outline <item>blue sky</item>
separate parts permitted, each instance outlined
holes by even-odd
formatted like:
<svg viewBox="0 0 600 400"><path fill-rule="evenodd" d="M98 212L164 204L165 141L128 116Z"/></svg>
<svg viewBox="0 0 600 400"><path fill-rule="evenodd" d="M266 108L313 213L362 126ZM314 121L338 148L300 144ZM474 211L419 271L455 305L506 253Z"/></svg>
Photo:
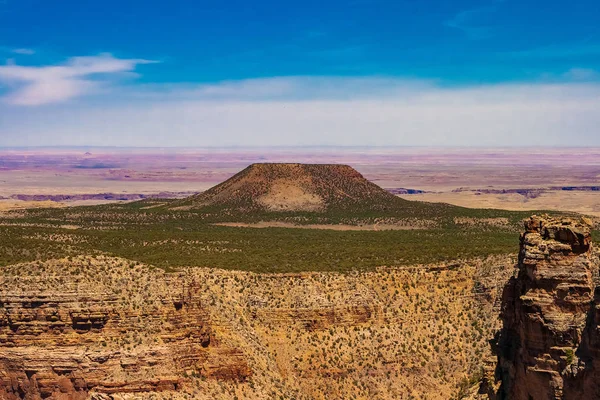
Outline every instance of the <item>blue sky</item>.
<svg viewBox="0 0 600 400"><path fill-rule="evenodd" d="M475 1L259 1L86 1L0 0L0 145L197 145L332 145L536 145L542 141L550 145L563 145L576 139L600 146L600 101L600 2L590 0L566 1L497 0Z"/></svg>

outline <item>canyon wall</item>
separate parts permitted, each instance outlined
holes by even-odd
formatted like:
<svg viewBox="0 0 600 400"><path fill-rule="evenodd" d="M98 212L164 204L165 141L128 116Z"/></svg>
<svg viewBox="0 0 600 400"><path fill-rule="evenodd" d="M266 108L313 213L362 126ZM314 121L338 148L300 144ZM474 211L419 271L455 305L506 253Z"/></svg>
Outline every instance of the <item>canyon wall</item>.
<svg viewBox="0 0 600 400"><path fill-rule="evenodd" d="M180 400L285 399L308 400L341 399L400 399L423 398L447 400L456 396L463 378L476 375L482 360L492 356L487 340L498 327L497 308L502 288L515 262L511 257L346 273L259 274L203 268L187 268L172 274L120 258L98 255L67 258L8 266L0 269L0 399L105 400Z"/></svg>
<svg viewBox="0 0 600 400"><path fill-rule="evenodd" d="M91 391L98 394L156 392L179 389L185 371L209 378L244 381L251 375L242 351L219 342L214 335L215 327L199 296L198 283L153 274L139 275L140 268L132 266L117 274L104 269L95 280L77 276L92 268L105 269L105 265L82 258L71 263L66 276L57 269L58 265L44 266L33 275L14 271L15 275L3 276L0 294L0 398L5 400L22 399L86 399Z"/></svg>
<svg viewBox="0 0 600 400"><path fill-rule="evenodd" d="M490 388L490 398L515 400L578 399L600 398L600 344L598 332L598 307L600 298L595 281L598 266L592 249L591 224L587 219L541 217L533 216L525 222L525 231L521 237L521 241L517 276L511 278L504 289L501 315L503 327L495 339L494 348L498 361L496 370L497 390Z"/></svg>

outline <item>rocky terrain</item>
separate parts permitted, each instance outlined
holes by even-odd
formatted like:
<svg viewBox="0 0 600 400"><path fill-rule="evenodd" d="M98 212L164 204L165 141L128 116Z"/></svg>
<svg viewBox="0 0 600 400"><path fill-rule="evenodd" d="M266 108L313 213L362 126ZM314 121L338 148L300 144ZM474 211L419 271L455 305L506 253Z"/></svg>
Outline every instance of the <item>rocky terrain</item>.
<svg viewBox="0 0 600 400"><path fill-rule="evenodd" d="M521 237L521 248L519 256L519 273L505 286L502 303L502 315L503 327L494 343L498 360L496 375L498 387L489 387L490 399L585 399L600 398L600 348L599 325L600 293L596 281L598 270L598 257L593 253L590 230L592 222L584 218L578 219L542 217L533 216L525 224L525 231Z"/></svg>
<svg viewBox="0 0 600 400"><path fill-rule="evenodd" d="M487 339L498 326L497 316L501 283L512 273L513 260L501 258L340 274L333 273L265 274L193 268L171 274L120 258L87 256L21 264L0 269L0 399L161 399L456 399L467 381L480 375L481 361L491 356Z"/></svg>
<svg viewBox="0 0 600 400"><path fill-rule="evenodd" d="M199 286L195 282L166 278L158 281L156 274L139 275L140 268L132 265L116 274L114 268L125 265L123 260L97 260L80 258L75 260L10 268L4 271L1 279L3 289L0 293L0 397L4 399L69 398L86 398L89 391L97 393L130 393L175 390L181 385L181 371L192 370L206 377L215 377L225 380L246 380L251 373L240 350L217 340L207 311L200 300ZM32 274L21 273L23 267L29 268ZM94 280L85 275L92 273Z"/></svg>
<svg viewBox="0 0 600 400"><path fill-rule="evenodd" d="M594 271L588 220L564 222L547 217L530 219L522 239L519 274L504 291L503 320L499 319L503 286L514 273L521 213L493 210L473 210L447 205L424 204L400 199L367 180L348 165L255 164L207 192L180 200L165 199L82 207L23 209L0 213L0 398L9 400L70 399L307 399L460 399L530 393L521 378L531 375L566 392L581 378L586 391L594 390L595 337L591 299ZM505 324L495 343L500 359L497 378L493 374L495 359L488 341Z"/></svg>

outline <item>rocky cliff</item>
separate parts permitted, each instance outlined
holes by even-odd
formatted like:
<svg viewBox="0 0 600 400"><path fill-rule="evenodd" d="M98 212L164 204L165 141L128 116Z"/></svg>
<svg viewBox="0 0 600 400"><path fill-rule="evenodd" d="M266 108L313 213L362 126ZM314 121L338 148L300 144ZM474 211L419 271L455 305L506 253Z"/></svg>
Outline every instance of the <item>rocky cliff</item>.
<svg viewBox="0 0 600 400"><path fill-rule="evenodd" d="M500 297L501 285L512 271L513 259L503 258L458 263L392 268L343 274L327 273L263 274L191 267L171 274L120 258L98 255L19 264L0 268L0 399L55 400L151 400L233 400L293 399L302 400L347 399L418 399L447 400L455 397L463 378L476 375L482 359L492 356L486 341L497 328L496 299Z"/></svg>
<svg viewBox="0 0 600 400"><path fill-rule="evenodd" d="M20 399L85 399L91 391L97 394L158 392L179 389L185 372L226 380L245 380L251 373L240 350L219 342L214 333L215 327L199 296L197 283L153 273L142 276L140 267L131 266L117 273L108 270L106 264L90 259L79 258L62 267L57 263L41 266L31 275L7 268L0 281L0 398L5 400ZM97 279L89 279L86 272L98 267L101 271ZM122 260L114 263L126 265Z"/></svg>
<svg viewBox="0 0 600 400"><path fill-rule="evenodd" d="M598 317L599 297L594 278L598 268L593 255L589 221L584 219L540 217L534 216L525 222L525 231L521 237L521 241L517 276L510 279L503 292L501 319L504 324L494 344L498 360L496 372L499 387L495 391L490 387L490 398L519 400L572 399L585 399L600 398L599 384L600 378L600 343L598 333Z"/></svg>

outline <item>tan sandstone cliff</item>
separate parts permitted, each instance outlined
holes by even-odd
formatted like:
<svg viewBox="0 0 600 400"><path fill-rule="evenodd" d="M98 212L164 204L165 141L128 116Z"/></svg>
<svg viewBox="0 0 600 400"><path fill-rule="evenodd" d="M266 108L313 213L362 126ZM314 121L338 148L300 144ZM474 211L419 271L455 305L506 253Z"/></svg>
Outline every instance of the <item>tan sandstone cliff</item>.
<svg viewBox="0 0 600 400"><path fill-rule="evenodd" d="M522 235L517 276L512 278L505 287L503 295L502 314L503 327L496 339L495 349L498 359L496 374L499 386L496 390L490 389L492 399L533 400L560 399L600 399L599 382L600 345L598 331L598 311L599 297L593 277L597 272L597 264L593 255L589 221L584 219L541 217L534 216L525 222L525 231Z"/></svg>
<svg viewBox="0 0 600 400"><path fill-rule="evenodd" d="M245 380L251 373L240 350L219 342L214 335L214 325L198 294L198 283L165 277L166 283L159 273L139 278L139 267L131 267L118 274L100 273L99 281L77 277L88 269L104 267L82 258L73 262L75 268L70 271L72 277L60 275L60 270L39 270L32 275L15 271L16 275L0 279L3 286L0 292L0 399L47 399L68 400L86 399L92 391L98 395L116 393L141 393L179 390L183 372L191 371L201 376L229 380Z"/></svg>
<svg viewBox="0 0 600 400"><path fill-rule="evenodd" d="M445 400L458 398L459 383L477 374L481 360L492 356L486 341L498 327L496 300L514 264L511 257L455 263L339 273L260 274L193 267L172 274L123 259L100 255L19 264L0 268L0 399L40 400L141 400L241 400L286 399L307 400L352 399L361 400L418 399Z"/></svg>

